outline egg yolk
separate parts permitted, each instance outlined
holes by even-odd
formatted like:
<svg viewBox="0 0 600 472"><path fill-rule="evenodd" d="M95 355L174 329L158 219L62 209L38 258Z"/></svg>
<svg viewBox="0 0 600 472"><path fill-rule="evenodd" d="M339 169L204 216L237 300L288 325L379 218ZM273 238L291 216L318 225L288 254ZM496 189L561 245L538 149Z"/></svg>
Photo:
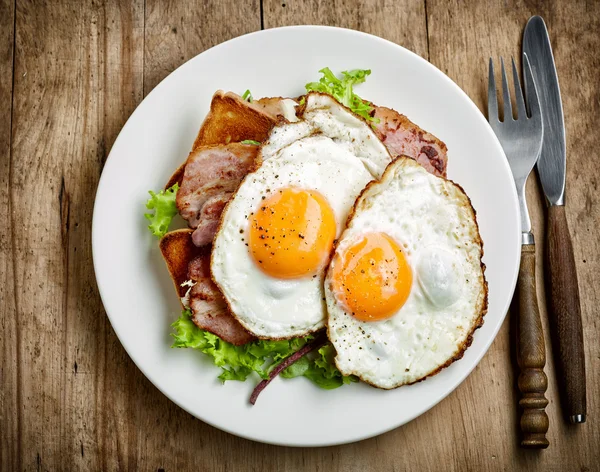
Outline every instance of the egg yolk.
<svg viewBox="0 0 600 472"><path fill-rule="evenodd" d="M405 303L410 293L412 282L412 272L401 249L396 242L384 233L369 233L342 253L335 256L334 267L332 277L334 291L347 310L355 317L362 321L376 321L389 318L399 310Z"/></svg>
<svg viewBox="0 0 600 472"><path fill-rule="evenodd" d="M317 274L328 263L336 232L335 216L325 197L316 191L299 189L290 187L278 190L263 200L258 208L249 217L249 247L251 256L259 268L265 273L273 277L287 279Z"/></svg>

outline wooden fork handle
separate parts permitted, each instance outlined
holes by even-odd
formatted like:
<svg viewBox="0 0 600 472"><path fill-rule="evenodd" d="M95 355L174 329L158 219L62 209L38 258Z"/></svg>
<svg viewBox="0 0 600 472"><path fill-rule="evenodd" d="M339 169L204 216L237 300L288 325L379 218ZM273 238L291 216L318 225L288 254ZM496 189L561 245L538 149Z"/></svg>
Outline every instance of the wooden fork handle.
<svg viewBox="0 0 600 472"><path fill-rule="evenodd" d="M581 311L576 269L571 240L565 214L565 207L561 205L548 207L547 246L545 265L547 280L549 287L549 308L548 313L550 325L557 378L562 400L564 413L571 423L581 423L585 421L586 411L586 386L584 350Z"/></svg>
<svg viewBox="0 0 600 472"><path fill-rule="evenodd" d="M536 293L535 262L535 244L522 245L521 256L521 263L518 280L519 311L517 329L517 356L520 372L518 379L518 385L521 395L519 404L522 409L520 424L522 435L521 446L527 448L547 448L549 444L546 436L549 426L548 416L545 411L548 401L545 397L548 383L546 375L543 370L546 361L544 340Z"/></svg>

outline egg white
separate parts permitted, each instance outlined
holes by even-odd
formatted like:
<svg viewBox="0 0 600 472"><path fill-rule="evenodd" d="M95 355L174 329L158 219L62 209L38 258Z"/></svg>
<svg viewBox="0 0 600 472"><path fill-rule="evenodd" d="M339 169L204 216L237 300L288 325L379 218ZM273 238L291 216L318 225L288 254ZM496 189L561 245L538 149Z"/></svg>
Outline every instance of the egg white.
<svg viewBox="0 0 600 472"><path fill-rule="evenodd" d="M364 322L347 313L342 300L334 290L332 278L337 258L333 258L327 273L325 288L328 316L328 334L337 352L335 363L344 375L354 374L372 385L387 389L416 382L446 366L467 347L474 329L480 325L487 306L487 289L481 261L482 247L474 212L467 197L460 187L445 179L431 175L411 159L402 157L390 164L380 182L373 182L358 200L353 214L336 248L336 254L344 251L369 232L384 232L400 245L413 273L413 281L409 297L403 306L389 319L375 322Z"/></svg>
<svg viewBox="0 0 600 472"><path fill-rule="evenodd" d="M233 314L245 328L258 337L272 339L292 338L318 330L324 326L326 313L323 289L324 270L314 276L283 280L269 276L260 270L253 261L247 246L250 214L256 211L261 201L279 189L289 187L318 191L326 198L335 216L338 237L343 230L348 214L360 192L374 178L381 176L391 158L386 148L377 138L370 126L327 95L308 94L304 111L299 112L300 122L275 127L266 144L261 148L262 166L246 177L223 213L221 225L214 241L211 260L211 271L214 280L221 290Z"/></svg>

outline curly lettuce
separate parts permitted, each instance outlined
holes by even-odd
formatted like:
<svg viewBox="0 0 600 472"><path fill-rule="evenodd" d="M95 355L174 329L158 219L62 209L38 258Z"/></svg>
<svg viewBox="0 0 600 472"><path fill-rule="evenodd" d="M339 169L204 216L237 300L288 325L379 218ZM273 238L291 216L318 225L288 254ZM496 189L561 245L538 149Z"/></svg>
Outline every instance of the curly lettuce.
<svg viewBox="0 0 600 472"><path fill-rule="evenodd" d="M347 71L342 71L342 77L339 78L327 67L318 71L323 75L318 82L308 82L305 87L307 92L316 91L331 95L341 103L366 120L374 124L378 123L379 119L371 116L370 113L373 109L372 105L353 92L353 86L365 82L367 76L371 75L371 70L365 70L359 69Z"/></svg>
<svg viewBox="0 0 600 472"><path fill-rule="evenodd" d="M244 381L254 372L263 379L267 378L270 371L280 362L314 339L313 335L286 340L259 340L240 346L236 346L225 341L213 334L196 326L191 319L191 312L187 308L182 314L172 325L174 331L172 335L174 339L172 348L193 348L211 357L214 364L221 368L221 374L217 377L223 382L230 380ZM281 375L286 378L304 376L308 378L321 388L328 389L336 388L344 384L357 381L356 377L344 377L335 366L333 359L335 352L329 343L318 350L318 355L310 359L306 356L302 358L284 370Z"/></svg>
<svg viewBox="0 0 600 472"><path fill-rule="evenodd" d="M177 214L176 201L176 195L180 185L176 184L165 190L160 191L158 194L152 191L148 191L151 197L146 204L146 208L155 212L151 213L146 213L144 216L150 221L149 228L152 234L160 238L166 234L172 219Z"/></svg>
<svg viewBox="0 0 600 472"><path fill-rule="evenodd" d="M335 350L331 343L327 343L318 350L316 356L304 356L284 370L280 375L285 378L292 378L300 376L306 377L312 381L321 388L326 389L334 389L346 384L354 382L358 382L358 378L354 376L343 376L336 366L333 360L335 356Z"/></svg>
<svg viewBox="0 0 600 472"><path fill-rule="evenodd" d="M270 369L278 362L287 357L314 338L310 335L305 337L279 341L259 340L240 346L236 346L225 341L213 334L196 326L191 319L191 312L187 308L182 314L172 325L174 330L172 334L174 341L172 348L193 348L211 357L216 366L221 367L222 371L218 378L223 381L230 380L239 380L244 381L252 372L256 372L263 379L267 378Z"/></svg>

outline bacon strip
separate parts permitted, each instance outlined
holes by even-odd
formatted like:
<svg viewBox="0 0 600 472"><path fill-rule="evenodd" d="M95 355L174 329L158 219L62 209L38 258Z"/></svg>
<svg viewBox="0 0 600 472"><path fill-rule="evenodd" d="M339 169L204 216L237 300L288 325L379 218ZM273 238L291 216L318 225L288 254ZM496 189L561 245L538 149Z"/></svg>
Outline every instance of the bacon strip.
<svg viewBox="0 0 600 472"><path fill-rule="evenodd" d="M220 222L220 217L227 203L232 196L232 192L227 192L215 195L206 201L202 207L199 218L199 223L192 235L192 239L194 244L199 247L209 244L211 244L218 229Z"/></svg>
<svg viewBox="0 0 600 472"><path fill-rule="evenodd" d="M199 247L211 243L218 227L220 216L224 207L244 177L254 166L258 150L258 146L233 143L228 145L206 146L201 146L190 153L186 165L180 189L177 193L176 202L180 215L187 220L190 227L196 229L192 238L194 243Z"/></svg>
<svg viewBox="0 0 600 472"><path fill-rule="evenodd" d="M381 140L394 158L403 155L413 158L429 172L435 175L446 177L447 157L447 148L444 143L412 122L405 116L392 109L376 106L372 113L374 117L379 119L376 129Z"/></svg>
<svg viewBox="0 0 600 472"><path fill-rule="evenodd" d="M190 292L189 301L192 314L191 319L199 328L207 330L229 343L236 345L243 345L256 339L243 328L230 312L228 307L221 293L210 277L210 253L203 253L191 260L188 266L188 277L196 282Z"/></svg>
<svg viewBox="0 0 600 472"><path fill-rule="evenodd" d="M260 109L265 113L277 119L282 118L290 122L298 121L295 112L295 108L298 104L294 99L278 97L264 97L253 102L252 105Z"/></svg>

